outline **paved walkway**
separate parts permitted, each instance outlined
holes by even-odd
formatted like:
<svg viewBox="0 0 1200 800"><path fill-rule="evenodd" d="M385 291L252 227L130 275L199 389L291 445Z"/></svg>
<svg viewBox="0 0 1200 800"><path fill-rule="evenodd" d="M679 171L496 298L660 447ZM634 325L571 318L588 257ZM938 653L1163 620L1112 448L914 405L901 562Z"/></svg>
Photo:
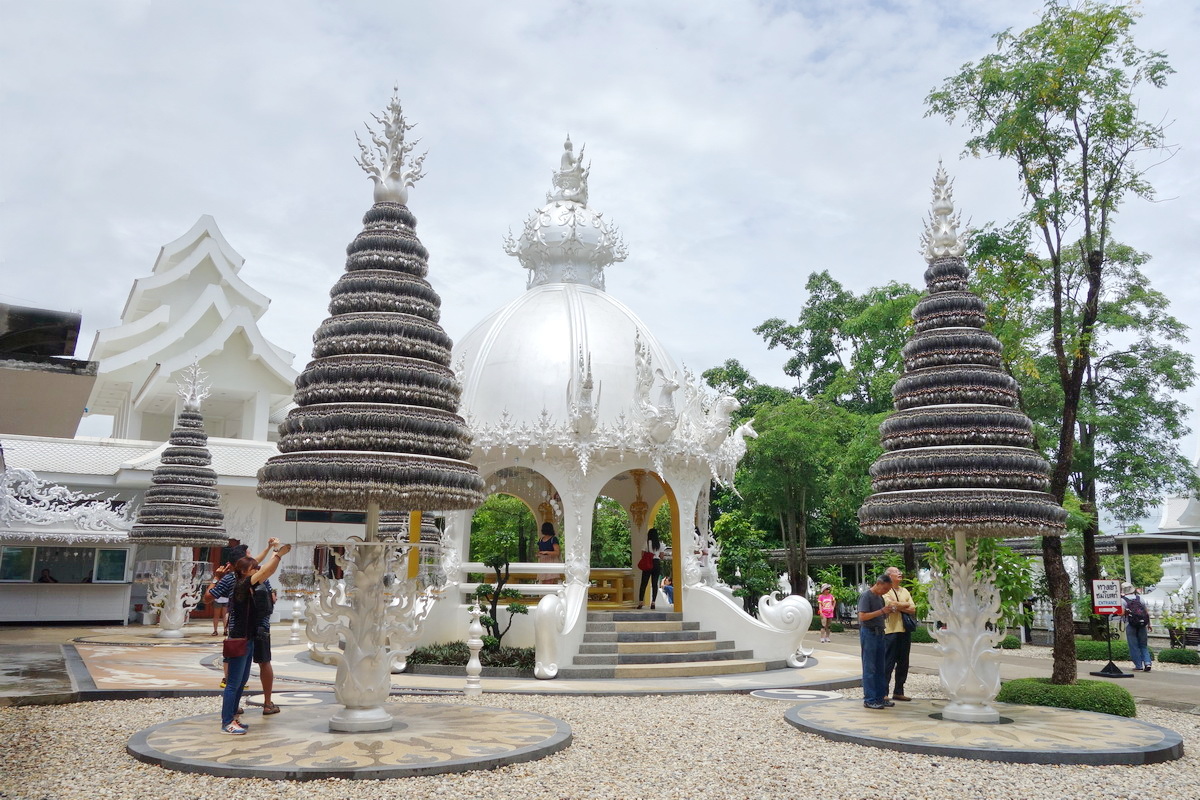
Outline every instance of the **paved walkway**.
<svg viewBox="0 0 1200 800"><path fill-rule="evenodd" d="M56 702L83 697L170 696L216 694L220 682L219 637L210 637L208 628L190 625L183 640L154 639L155 629L142 626L113 627L1 627L0 632L0 705ZM804 669L690 678L543 681L519 678L483 678L484 692L575 695L740 692L774 688L832 689L858 685L860 676L858 639L855 633L834 634L831 644L809 643L817 649L809 667ZM1175 670L1161 669L1119 681L1139 702L1200 715L1200 667ZM273 640L277 692L328 690L333 682L333 668L310 660L304 645L288 645L288 625L275 626ZM466 676L394 675L396 691L435 694L461 691ZM1049 677L1053 662L1012 651L1000 651L1001 678ZM936 674L941 660L933 645L913 644L911 662L914 673ZM1096 667L1080 663L1080 678Z"/></svg>

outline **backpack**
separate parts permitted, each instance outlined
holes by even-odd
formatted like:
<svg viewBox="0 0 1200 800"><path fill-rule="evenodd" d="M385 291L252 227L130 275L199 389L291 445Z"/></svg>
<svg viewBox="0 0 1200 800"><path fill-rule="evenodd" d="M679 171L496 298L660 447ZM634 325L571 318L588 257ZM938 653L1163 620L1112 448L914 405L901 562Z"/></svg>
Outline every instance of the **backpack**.
<svg viewBox="0 0 1200 800"><path fill-rule="evenodd" d="M264 584L259 584L252 587L251 595L253 602L255 619L261 620L270 618L273 613L274 605L270 592Z"/></svg>
<svg viewBox="0 0 1200 800"><path fill-rule="evenodd" d="M1150 618L1147 610L1140 598L1135 596L1125 598L1127 623L1139 627L1146 626L1150 623Z"/></svg>

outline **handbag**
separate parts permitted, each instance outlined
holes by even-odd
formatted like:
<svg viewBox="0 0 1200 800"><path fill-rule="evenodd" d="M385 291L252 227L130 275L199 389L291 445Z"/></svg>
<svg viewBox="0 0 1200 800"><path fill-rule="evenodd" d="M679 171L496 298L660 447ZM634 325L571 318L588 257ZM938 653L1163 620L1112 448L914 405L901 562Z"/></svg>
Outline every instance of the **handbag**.
<svg viewBox="0 0 1200 800"><path fill-rule="evenodd" d="M637 565L638 569L644 571L652 571L654 564L654 556L652 552L647 550L644 550Z"/></svg>
<svg viewBox="0 0 1200 800"><path fill-rule="evenodd" d="M245 656L247 651L248 638L226 638L223 642L223 657L227 659L238 658Z"/></svg>
<svg viewBox="0 0 1200 800"><path fill-rule="evenodd" d="M902 618L904 630L910 633L916 630L919 624L917 619L914 614L911 614L906 612L902 612Z"/></svg>

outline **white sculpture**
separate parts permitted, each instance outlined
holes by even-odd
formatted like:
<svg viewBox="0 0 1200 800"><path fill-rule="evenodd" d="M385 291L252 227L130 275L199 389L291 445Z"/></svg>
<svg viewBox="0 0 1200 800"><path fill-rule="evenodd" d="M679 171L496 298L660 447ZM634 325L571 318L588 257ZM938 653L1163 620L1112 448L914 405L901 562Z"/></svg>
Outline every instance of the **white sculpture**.
<svg viewBox="0 0 1200 800"><path fill-rule="evenodd" d="M368 123L366 127L375 150L369 149L356 134L361 156L355 160L374 182L374 201L407 204L408 189L424 176L422 166L427 153L422 154L409 162L409 155L420 140L406 141L406 134L416 126L405 121L399 99L397 86L384 116L371 115L381 127L380 133L373 130Z"/></svg>
<svg viewBox="0 0 1200 800"><path fill-rule="evenodd" d="M934 182L934 197L929 219L922 235L923 254L927 261L945 257L960 257L965 253L968 242L967 235L958 233L958 228L961 224L961 213L954 213L952 193L952 184L940 161Z"/></svg>

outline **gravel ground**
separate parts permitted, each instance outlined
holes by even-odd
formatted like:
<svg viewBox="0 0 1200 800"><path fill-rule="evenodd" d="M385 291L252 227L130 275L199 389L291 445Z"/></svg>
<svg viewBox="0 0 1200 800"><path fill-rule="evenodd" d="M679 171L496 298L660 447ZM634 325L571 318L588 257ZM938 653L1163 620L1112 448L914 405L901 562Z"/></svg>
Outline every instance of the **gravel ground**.
<svg viewBox="0 0 1200 800"><path fill-rule="evenodd" d="M548 714L570 723L575 739L568 749L537 761L481 772L377 781L316 781L297 783L190 775L143 764L124 753L125 741L136 731L166 720L216 711L216 700L208 698L95 702L60 706L0 708L0 744L4 749L0 780L0 798L26 800L122 798L200 799L227 798L232 792L248 800L279 798L375 799L470 798L521 800L528 798L771 798L813 797L827 800L870 798L997 800L1156 798L1164 800L1200 798L1200 717L1145 706L1138 710L1141 719L1173 729L1184 737L1186 756L1180 760L1157 765L1100 767L1015 765L900 753L829 741L794 729L782 719L788 703L723 694L631 698L484 695L484 704ZM937 676L911 675L908 688L915 696L937 694ZM861 697L859 689L842 694Z"/></svg>

